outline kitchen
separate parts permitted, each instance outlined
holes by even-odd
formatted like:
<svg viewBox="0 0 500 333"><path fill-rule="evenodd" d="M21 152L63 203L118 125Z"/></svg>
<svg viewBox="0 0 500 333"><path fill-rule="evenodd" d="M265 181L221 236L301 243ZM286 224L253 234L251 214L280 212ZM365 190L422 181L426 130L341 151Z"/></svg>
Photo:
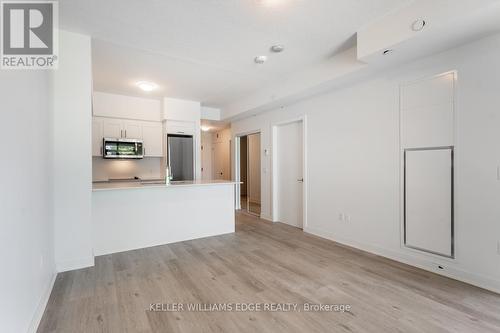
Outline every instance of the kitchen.
<svg viewBox="0 0 500 333"><path fill-rule="evenodd" d="M235 181L201 178L201 123L202 117L214 121L214 110L210 109L206 113L199 102L171 98L155 99L129 96L93 91L92 143L92 234L94 254L101 255L198 238L234 232L235 224L234 201Z"/></svg>

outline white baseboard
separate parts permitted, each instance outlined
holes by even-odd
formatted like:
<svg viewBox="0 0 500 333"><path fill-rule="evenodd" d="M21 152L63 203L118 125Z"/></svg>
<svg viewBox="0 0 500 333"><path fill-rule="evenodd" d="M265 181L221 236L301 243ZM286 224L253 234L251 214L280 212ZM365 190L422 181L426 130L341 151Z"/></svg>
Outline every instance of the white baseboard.
<svg viewBox="0 0 500 333"><path fill-rule="evenodd" d="M47 305L54 285L58 273L55 272L49 282L38 304L34 315L28 329L28 333L36 333L39 325L43 316L45 309Z"/></svg>
<svg viewBox="0 0 500 333"><path fill-rule="evenodd" d="M79 269L90 267L94 267L94 258L93 256L91 257L83 258L74 260L60 261L56 263L56 268L57 272L64 272Z"/></svg>
<svg viewBox="0 0 500 333"><path fill-rule="evenodd" d="M428 260L405 253L358 242L352 240L340 238L335 236L331 233L317 228L306 227L303 231L344 245L345 245L368 252L393 260L444 276L454 279L482 288L492 291L496 293L500 293L500 281L490 277L466 271L447 265L444 271L438 268L436 262Z"/></svg>

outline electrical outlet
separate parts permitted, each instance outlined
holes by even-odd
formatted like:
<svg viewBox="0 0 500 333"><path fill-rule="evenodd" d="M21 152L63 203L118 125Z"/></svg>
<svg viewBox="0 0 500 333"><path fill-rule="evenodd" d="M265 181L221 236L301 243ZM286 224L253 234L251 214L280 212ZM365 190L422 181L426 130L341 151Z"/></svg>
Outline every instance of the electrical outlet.
<svg viewBox="0 0 500 333"><path fill-rule="evenodd" d="M349 215L345 215L345 221L346 223L350 223L351 221L351 216Z"/></svg>
<svg viewBox="0 0 500 333"><path fill-rule="evenodd" d="M340 221L344 221L344 214L343 213L339 213L338 220Z"/></svg>

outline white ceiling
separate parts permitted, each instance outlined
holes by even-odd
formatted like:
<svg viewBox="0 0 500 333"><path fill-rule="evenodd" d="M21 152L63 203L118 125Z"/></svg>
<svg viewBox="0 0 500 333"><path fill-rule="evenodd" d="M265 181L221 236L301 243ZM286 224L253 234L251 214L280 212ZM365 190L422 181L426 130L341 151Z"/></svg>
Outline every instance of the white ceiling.
<svg viewBox="0 0 500 333"><path fill-rule="evenodd" d="M208 106L221 107L258 89L267 83L289 75L300 69L326 61L341 50L353 45L355 32L370 21L409 1L407 0L151 0L147 1L127 0L60 0L60 24L62 29L86 34L93 37L94 86L96 90L142 96L146 95L133 85L138 80L149 80L161 85L159 90L149 94L153 97L165 96L197 100ZM270 54L269 47L277 42L286 46L285 52L280 54ZM268 62L260 66L253 62L254 56L262 54L270 56ZM267 6L266 2L275 2L277 6Z"/></svg>

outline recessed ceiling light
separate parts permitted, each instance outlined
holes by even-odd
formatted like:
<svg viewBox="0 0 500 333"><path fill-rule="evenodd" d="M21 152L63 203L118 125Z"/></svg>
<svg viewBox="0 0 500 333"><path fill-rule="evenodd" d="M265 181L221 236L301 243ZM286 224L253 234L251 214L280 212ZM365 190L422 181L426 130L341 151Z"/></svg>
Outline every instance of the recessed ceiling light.
<svg viewBox="0 0 500 333"><path fill-rule="evenodd" d="M385 49L387 50L383 51L383 55L387 55L393 52L395 50L389 49Z"/></svg>
<svg viewBox="0 0 500 333"><path fill-rule="evenodd" d="M276 44L278 45L275 45L271 46L270 50L275 53L279 53L284 51L284 46L282 45Z"/></svg>
<svg viewBox="0 0 500 333"><path fill-rule="evenodd" d="M267 60L267 56L261 55L263 56L259 56L255 57L254 62L258 64L262 64L266 62Z"/></svg>
<svg viewBox="0 0 500 333"><path fill-rule="evenodd" d="M158 87L155 83L146 81L140 81L136 83L137 86L144 91L149 92L154 90Z"/></svg>

